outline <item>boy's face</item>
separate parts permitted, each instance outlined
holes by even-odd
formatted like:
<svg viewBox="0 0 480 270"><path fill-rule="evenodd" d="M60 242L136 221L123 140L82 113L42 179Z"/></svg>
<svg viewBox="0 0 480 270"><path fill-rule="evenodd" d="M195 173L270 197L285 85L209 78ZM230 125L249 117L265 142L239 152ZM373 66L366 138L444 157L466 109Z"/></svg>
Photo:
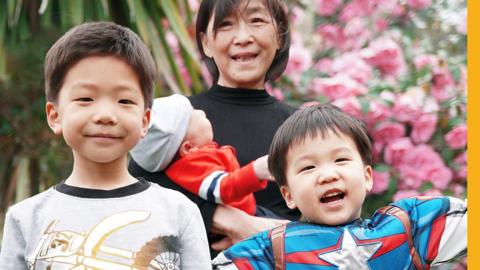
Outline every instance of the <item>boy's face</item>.
<svg viewBox="0 0 480 270"><path fill-rule="evenodd" d="M186 137L185 139L190 141L191 146L195 147L199 147L213 141L213 132L211 124L206 115L204 111L194 109L191 114L187 131Z"/></svg>
<svg viewBox="0 0 480 270"><path fill-rule="evenodd" d="M306 220L314 223L330 225L338 225L352 221L360 217L361 209L367 192L371 189L373 184L371 167L364 164L355 144L351 138L341 133L337 136L331 129L323 139L320 132L315 138L307 137L303 142L292 145L287 154L286 161L286 171L287 185L281 187L282 194L287 203L288 207L293 208L298 207Z"/></svg>
<svg viewBox="0 0 480 270"><path fill-rule="evenodd" d="M249 1L242 1L239 6L240 14L228 16L222 21L214 36L213 29L213 15L210 19L207 31L202 37L202 45L207 56L213 58L219 71L219 78L218 83L223 86L236 88L239 87L257 89L264 89L265 77L271 65L277 50L280 46L278 40L277 29L263 0L251 0Z"/></svg>
<svg viewBox="0 0 480 270"><path fill-rule="evenodd" d="M58 135L62 134L66 142L72 149L75 161L79 160L92 161L98 163L108 163L126 157L127 152L146 134L150 116L150 111L144 109L144 102L138 77L133 69L123 61L112 56L90 56L81 60L70 68L65 76L64 81L58 99L55 103L47 102L46 106L48 122L54 133Z"/></svg>

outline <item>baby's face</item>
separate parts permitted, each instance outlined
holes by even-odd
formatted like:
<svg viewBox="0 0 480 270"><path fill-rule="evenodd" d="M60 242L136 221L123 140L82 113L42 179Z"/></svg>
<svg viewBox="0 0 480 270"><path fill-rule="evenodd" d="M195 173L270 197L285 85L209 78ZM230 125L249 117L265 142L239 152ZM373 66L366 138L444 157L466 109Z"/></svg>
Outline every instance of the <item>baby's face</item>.
<svg viewBox="0 0 480 270"><path fill-rule="evenodd" d="M186 138L191 142L192 146L197 147L204 145L213 141L213 132L211 124L206 115L204 111L195 109L192 112L190 117L189 124L187 131Z"/></svg>
<svg viewBox="0 0 480 270"><path fill-rule="evenodd" d="M371 167L364 164L355 144L351 138L341 133L336 134L330 130L324 138L320 133L313 138L309 136L302 142L292 145L287 154L286 161L287 166L286 171L287 185L280 188L289 208L298 207L307 221L315 223L330 225L338 225L350 222L360 217L361 210L366 194L371 188L373 183Z"/></svg>

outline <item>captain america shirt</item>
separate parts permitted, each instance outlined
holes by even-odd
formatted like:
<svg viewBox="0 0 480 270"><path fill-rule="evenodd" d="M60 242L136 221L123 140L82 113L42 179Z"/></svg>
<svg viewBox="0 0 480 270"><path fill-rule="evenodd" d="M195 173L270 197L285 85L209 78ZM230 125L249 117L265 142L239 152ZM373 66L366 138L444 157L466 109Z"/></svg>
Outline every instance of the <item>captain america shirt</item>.
<svg viewBox="0 0 480 270"><path fill-rule="evenodd" d="M429 196L404 199L377 210L371 218L363 220L359 219L347 224L336 226L331 226L300 222L291 222L284 227L281 252L274 252L275 247L272 243L272 233L275 229L262 232L236 244L220 254L213 261L214 269L253 269L257 270L272 269L286 269L290 270L309 269L325 270L344 269L377 269L381 270L410 269L429 269L433 266L446 262L465 254L467 246L467 202L459 199L448 197L433 197ZM283 259L278 267L280 255Z"/></svg>

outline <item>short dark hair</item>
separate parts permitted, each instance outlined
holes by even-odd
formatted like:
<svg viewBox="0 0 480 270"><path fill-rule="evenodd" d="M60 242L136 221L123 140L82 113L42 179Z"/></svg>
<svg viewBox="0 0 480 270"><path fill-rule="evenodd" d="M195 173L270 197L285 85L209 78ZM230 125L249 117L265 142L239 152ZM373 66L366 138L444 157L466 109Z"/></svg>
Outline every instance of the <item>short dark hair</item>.
<svg viewBox="0 0 480 270"><path fill-rule="evenodd" d="M202 43L202 34L206 34L209 22L213 15L214 17L213 29L214 35L225 17L236 13L241 2L250 0L203 0L199 8L196 23L196 40L202 59L204 59L207 68L213 79L213 83L217 83L219 78L219 71L213 59L205 55ZM264 0L266 6L275 23L277 32L281 47L277 52L269 69L266 74L265 81L273 81L281 75L287 66L291 41L289 26L289 22L284 3L279 0Z"/></svg>
<svg viewBox="0 0 480 270"><path fill-rule="evenodd" d="M156 68L154 60L149 50L140 38L131 30L127 28L111 22L89 22L73 27L54 43L47 53L44 64L45 90L47 101L56 102L66 74L70 67L85 57L101 55L114 56L126 62L137 74L145 103L145 108L150 108L152 104L153 96L154 83L156 75Z"/></svg>
<svg viewBox="0 0 480 270"><path fill-rule="evenodd" d="M308 137L314 138L319 135L325 137L328 131L332 131L336 134L341 133L350 137L354 142L365 165L372 165L372 143L367 129L364 123L357 119L345 113L335 106L328 104L311 106L297 111L288 118L279 128L274 136L269 152L268 167L279 186L287 185L286 172L286 157L289 150L293 145L303 142Z"/></svg>

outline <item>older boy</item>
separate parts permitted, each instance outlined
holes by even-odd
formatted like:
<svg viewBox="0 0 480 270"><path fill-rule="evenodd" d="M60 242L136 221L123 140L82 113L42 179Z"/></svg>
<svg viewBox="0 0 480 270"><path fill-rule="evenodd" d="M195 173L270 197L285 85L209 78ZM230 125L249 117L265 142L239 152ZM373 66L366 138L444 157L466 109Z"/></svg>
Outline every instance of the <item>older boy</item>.
<svg viewBox="0 0 480 270"><path fill-rule="evenodd" d="M289 208L298 207L303 215L302 222L294 222L256 235L228 249L214 260L215 269L421 269L425 269L452 259L466 252L466 241L467 207L466 203L458 199L446 197L420 197L401 200L376 211L371 219L363 220L360 217L361 208L367 192L372 188L372 149L366 128L361 122L347 115L332 105L320 105L307 108L293 114L277 131L270 149L269 168L280 187L283 196Z"/></svg>
<svg viewBox="0 0 480 270"><path fill-rule="evenodd" d="M48 124L56 135L61 135L72 150L74 161L72 172L68 178L53 187L10 208L6 217L0 260L0 269L210 269L207 239L198 209L181 194L132 177L127 170L127 153L145 134L149 124L155 68L150 52L137 35L127 28L108 22L82 24L73 28L58 40L48 51L45 61L46 112Z"/></svg>

